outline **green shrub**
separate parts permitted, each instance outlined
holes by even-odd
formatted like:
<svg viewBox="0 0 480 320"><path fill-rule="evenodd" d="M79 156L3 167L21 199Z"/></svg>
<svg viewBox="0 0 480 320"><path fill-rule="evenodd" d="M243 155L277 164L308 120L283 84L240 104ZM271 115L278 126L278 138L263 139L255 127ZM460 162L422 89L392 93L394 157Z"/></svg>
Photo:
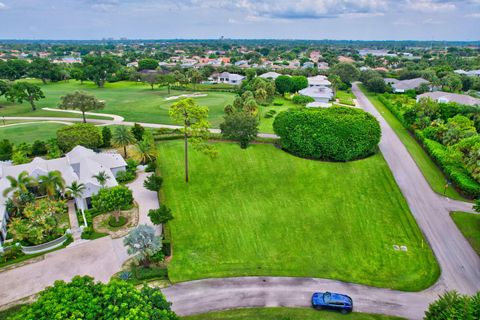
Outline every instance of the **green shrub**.
<svg viewBox="0 0 480 320"><path fill-rule="evenodd" d="M81 123L68 126L62 128L57 131L57 141L58 145L63 151L68 152L76 146L81 145L87 148L96 149L103 145L103 140L102 135L99 129L92 124L86 123Z"/></svg>
<svg viewBox="0 0 480 320"><path fill-rule="evenodd" d="M274 106L283 106L284 104L284 102L279 100L275 100L273 103Z"/></svg>
<svg viewBox="0 0 480 320"><path fill-rule="evenodd" d="M148 163L146 168L145 171L146 172L150 173L151 172L155 172L156 170L156 162L154 161L152 161Z"/></svg>
<svg viewBox="0 0 480 320"><path fill-rule="evenodd" d="M162 251L164 255L164 256L168 257L171 256L171 242L168 240L164 239L162 242Z"/></svg>
<svg viewBox="0 0 480 320"><path fill-rule="evenodd" d="M275 112L277 111L272 109L268 111L264 116L264 118L270 118L274 117L277 112Z"/></svg>
<svg viewBox="0 0 480 320"><path fill-rule="evenodd" d="M115 218L116 217L111 216L108 221L108 225L111 227L116 228L120 227L126 224L127 222L127 218L123 216L119 216L119 218L117 222Z"/></svg>
<svg viewBox="0 0 480 320"><path fill-rule="evenodd" d="M416 133L417 138L422 141L426 151L441 168L446 176L451 180L455 187L463 192L467 196L474 198L480 197L480 184L475 180L471 176L465 167L457 160L452 157L447 147L436 141L425 138L418 130Z"/></svg>
<svg viewBox="0 0 480 320"><path fill-rule="evenodd" d="M359 109L344 107L330 107L332 108L306 109L293 109L282 112L276 117L273 126L275 133L281 137L280 143L282 148L296 155L301 157L333 161L348 161L365 157L375 153L380 140L381 132L379 123L373 116Z"/></svg>
<svg viewBox="0 0 480 320"><path fill-rule="evenodd" d="M116 180L120 183L124 183L129 182L135 179L136 177L136 173L129 170L125 171L121 171L117 172L116 176Z"/></svg>
<svg viewBox="0 0 480 320"><path fill-rule="evenodd" d="M136 279L140 280L155 279L168 279L168 272L166 268L152 267L148 268L140 267L134 267L133 269L132 267L132 272Z"/></svg>
<svg viewBox="0 0 480 320"><path fill-rule="evenodd" d="M294 104L301 105L305 105L307 104L315 101L312 97L301 95L295 95L294 97L293 95L292 101Z"/></svg>

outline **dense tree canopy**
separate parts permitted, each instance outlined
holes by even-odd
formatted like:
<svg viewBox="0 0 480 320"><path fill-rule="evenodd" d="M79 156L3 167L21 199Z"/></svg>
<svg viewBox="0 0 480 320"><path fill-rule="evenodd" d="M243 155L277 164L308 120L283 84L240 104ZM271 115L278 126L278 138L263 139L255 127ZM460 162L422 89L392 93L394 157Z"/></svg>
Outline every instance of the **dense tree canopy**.
<svg viewBox="0 0 480 320"><path fill-rule="evenodd" d="M171 309L169 303L158 288L152 288L145 285L141 290L137 289L131 284L118 280L114 280L107 284L93 282L93 278L76 276L70 282L56 281L53 286L46 289L40 293L38 299L30 305L23 307L20 312L13 316L13 320L66 319L94 319L99 320L118 319L141 320L147 319L170 320L179 319Z"/></svg>
<svg viewBox="0 0 480 320"><path fill-rule="evenodd" d="M348 161L368 156L374 153L380 140L381 131L378 121L370 114L358 109L343 107L333 107L324 109L294 109L282 112L276 117L273 125L275 133L281 137L281 145L285 150L302 157L334 161Z"/></svg>
<svg viewBox="0 0 480 320"><path fill-rule="evenodd" d="M346 83L350 83L355 80L359 78L360 74L359 70L352 64L348 63L338 63L332 68L331 72L334 74L339 76L342 82Z"/></svg>
<svg viewBox="0 0 480 320"><path fill-rule="evenodd" d="M438 300L430 304L429 308L425 313L424 320L451 320L455 319L470 320L480 319L480 292L473 296L460 295L456 292L447 292L441 296Z"/></svg>
<svg viewBox="0 0 480 320"><path fill-rule="evenodd" d="M92 124L85 123L81 123L68 126L62 128L57 131L57 141L58 145L63 151L68 152L76 146L81 145L88 148L93 149L99 148L103 143L102 135L101 134L100 129Z"/></svg>

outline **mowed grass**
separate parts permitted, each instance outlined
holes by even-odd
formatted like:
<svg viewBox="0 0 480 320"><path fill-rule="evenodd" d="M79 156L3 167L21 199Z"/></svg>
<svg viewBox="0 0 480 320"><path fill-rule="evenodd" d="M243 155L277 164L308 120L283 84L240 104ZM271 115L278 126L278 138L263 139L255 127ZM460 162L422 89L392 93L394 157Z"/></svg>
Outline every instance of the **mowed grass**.
<svg viewBox="0 0 480 320"><path fill-rule="evenodd" d="M4 127L0 126L0 139L9 139L12 143L17 144L25 142L28 143L32 143L36 140L40 140L45 141L52 138L55 138L57 130L65 126L66 125L58 123L38 122L33 122L29 123L21 124L10 126Z"/></svg>
<svg viewBox="0 0 480 320"><path fill-rule="evenodd" d="M80 115L40 110L44 107L56 108L62 96L78 89L92 94L106 102L106 108L94 112L115 114L122 116L128 121L168 124L174 123L168 114L169 107L178 100L164 100L168 97L194 93L191 92L171 90L169 95L166 86L159 89L157 85L153 91L149 86L140 83L123 81L114 83L106 83L104 88L99 88L91 82L86 82L82 85L77 81L72 80L68 82L50 83L43 85L39 82L32 80L40 85L45 94L46 98L40 100L37 104L38 111L32 112L28 103L20 104L9 103L0 97L0 116L42 116L65 117L80 117ZM232 103L235 95L231 93L219 92L203 92L207 96L194 98L200 105L209 107L209 119L213 127L218 127L223 118L224 108L227 104Z"/></svg>
<svg viewBox="0 0 480 320"><path fill-rule="evenodd" d="M299 108L300 106L294 104L290 101L282 97L276 97L273 102L277 102L284 103L280 106L277 106L272 103L271 105L267 106L260 106L260 115L259 132L264 133L274 133L273 128L273 123L276 116L281 112L287 110L291 108ZM265 118L265 115L271 110L275 110L276 114L270 118Z"/></svg>
<svg viewBox="0 0 480 320"><path fill-rule="evenodd" d="M469 200L465 198L450 185L445 192L445 187L447 180L440 168L435 163L421 146L409 132L400 122L378 99L375 93L370 93L362 86L360 86L363 92L375 107L382 115L395 132L407 149L426 179L432 189L439 194L458 200L467 201Z"/></svg>
<svg viewBox="0 0 480 320"><path fill-rule="evenodd" d="M451 216L454 221L459 229L475 251L480 255L480 214L476 214L464 212L452 212Z"/></svg>
<svg viewBox="0 0 480 320"><path fill-rule="evenodd" d="M320 311L304 308L250 308L246 309L239 309L216 312L184 317L180 318L183 320L255 320L398 320L403 318L381 315L377 315L362 313L352 313L345 315L340 314L336 312Z"/></svg>
<svg viewBox="0 0 480 320"><path fill-rule="evenodd" d="M438 278L439 268L382 156L378 154L363 160L346 163L328 163L297 158L271 145L253 145L243 151L234 143L218 143L219 157L213 160L192 150L190 154L190 168L191 180L187 185L184 180L182 140L159 143L159 169L164 179L162 201L171 208L175 217L170 224L173 241L173 258L169 266L169 277L174 282L205 278L258 275L330 278L375 286L414 291L428 287ZM393 250L394 244L408 246L407 252Z"/></svg>

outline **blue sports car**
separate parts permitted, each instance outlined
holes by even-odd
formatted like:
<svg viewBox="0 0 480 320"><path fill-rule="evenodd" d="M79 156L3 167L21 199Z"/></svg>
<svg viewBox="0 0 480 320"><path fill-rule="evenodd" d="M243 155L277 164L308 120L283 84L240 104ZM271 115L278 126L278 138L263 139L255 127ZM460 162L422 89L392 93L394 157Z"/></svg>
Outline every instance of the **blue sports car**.
<svg viewBox="0 0 480 320"><path fill-rule="evenodd" d="M335 310L339 311L344 314L351 312L353 308L353 301L349 296L341 294L336 293L324 292L317 292L312 295L312 307L319 310L321 309L330 310Z"/></svg>

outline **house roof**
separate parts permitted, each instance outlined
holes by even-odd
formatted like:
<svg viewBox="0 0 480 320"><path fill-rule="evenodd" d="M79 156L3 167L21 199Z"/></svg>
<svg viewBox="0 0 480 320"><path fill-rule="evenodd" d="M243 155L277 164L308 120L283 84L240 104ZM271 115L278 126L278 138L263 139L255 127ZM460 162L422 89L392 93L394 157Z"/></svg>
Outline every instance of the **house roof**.
<svg viewBox="0 0 480 320"><path fill-rule="evenodd" d="M383 80L388 83L391 83L393 88L396 90L409 90L418 88L421 84L425 83L429 83L430 82L422 78L418 78L403 80L398 80L390 78L387 78Z"/></svg>
<svg viewBox="0 0 480 320"><path fill-rule="evenodd" d="M44 175L51 171L59 171L64 179L66 184L69 185L74 181L85 184L85 186L90 185L92 190L96 189L95 185L99 187L98 181L93 176L104 170L109 177L106 182L106 186L114 186L118 184L111 169L122 167L127 165L122 156L116 153L109 153L107 152L97 153L82 146L77 146L61 158L46 160L38 157L32 160L29 164L13 165L4 162L0 162L0 205L5 203L7 198L3 196L3 192L10 184L6 177L9 176L17 177L21 172L26 171L31 176L36 178L41 175ZM87 189L83 196L91 196Z"/></svg>
<svg viewBox="0 0 480 320"><path fill-rule="evenodd" d="M299 91L300 94L314 98L327 98L328 100L332 99L333 95L333 91L329 87L319 86L318 87L312 86Z"/></svg>
<svg viewBox="0 0 480 320"><path fill-rule="evenodd" d="M470 95L452 93L439 91L435 91L437 92L428 92L417 96L417 99L425 98L426 97L435 100L439 101L438 100L451 102L455 102L459 104L468 105L480 105L480 99L469 96Z"/></svg>
<svg viewBox="0 0 480 320"><path fill-rule="evenodd" d="M312 77L308 77L308 82L309 86L330 86L331 84L330 80L329 82L326 76L320 75L319 75Z"/></svg>
<svg viewBox="0 0 480 320"><path fill-rule="evenodd" d="M265 73L259 76L259 77L263 78L268 79L268 78L275 79L280 76L282 76L282 74L275 72L269 72Z"/></svg>

